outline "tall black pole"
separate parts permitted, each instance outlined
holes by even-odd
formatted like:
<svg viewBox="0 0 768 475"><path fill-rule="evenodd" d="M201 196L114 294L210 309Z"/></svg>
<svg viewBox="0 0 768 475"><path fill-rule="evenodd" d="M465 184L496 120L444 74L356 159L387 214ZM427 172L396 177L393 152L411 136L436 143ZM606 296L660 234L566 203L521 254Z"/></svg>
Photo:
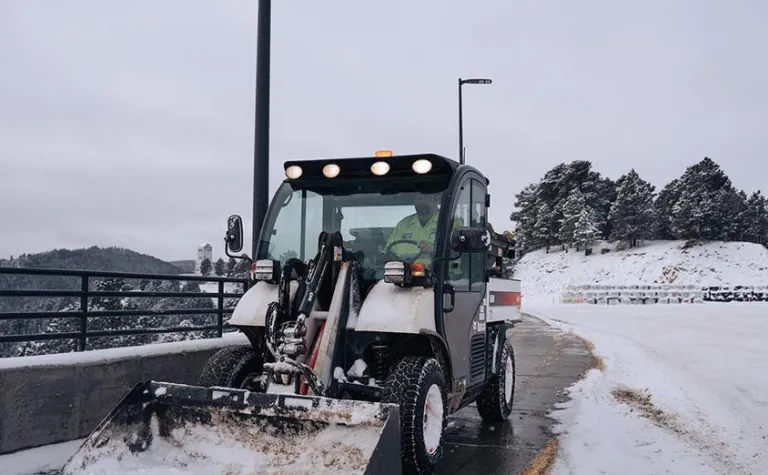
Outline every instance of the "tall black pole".
<svg viewBox="0 0 768 475"><path fill-rule="evenodd" d="M254 157L253 203L252 258L256 259L257 248L262 224L268 208L269 174L269 132L270 70L271 0L258 0L257 34L256 82Z"/></svg>
<svg viewBox="0 0 768 475"><path fill-rule="evenodd" d="M458 80L458 91L459 113L459 152L460 164L464 164L463 134L463 121L462 114L463 116L462 105L462 81L460 77Z"/></svg>

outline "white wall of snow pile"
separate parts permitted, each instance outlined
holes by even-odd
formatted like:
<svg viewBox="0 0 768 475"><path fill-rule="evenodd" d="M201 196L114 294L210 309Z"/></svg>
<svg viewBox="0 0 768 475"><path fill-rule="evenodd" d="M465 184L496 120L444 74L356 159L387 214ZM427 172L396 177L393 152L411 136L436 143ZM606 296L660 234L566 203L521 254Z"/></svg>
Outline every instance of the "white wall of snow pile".
<svg viewBox="0 0 768 475"><path fill-rule="evenodd" d="M651 241L637 248L617 251L615 245L605 244L595 248L592 255L586 257L583 251L578 252L571 248L567 253L556 247L547 254L543 249L526 254L516 266L514 277L521 280L523 309L529 304L547 304L558 303L566 287L588 284L621 285L643 285L665 282L664 271L674 267L674 284L705 286L732 285L768 285L768 249L758 244L735 242L712 242L683 249L684 241ZM612 251L602 255L599 248L608 248Z"/></svg>

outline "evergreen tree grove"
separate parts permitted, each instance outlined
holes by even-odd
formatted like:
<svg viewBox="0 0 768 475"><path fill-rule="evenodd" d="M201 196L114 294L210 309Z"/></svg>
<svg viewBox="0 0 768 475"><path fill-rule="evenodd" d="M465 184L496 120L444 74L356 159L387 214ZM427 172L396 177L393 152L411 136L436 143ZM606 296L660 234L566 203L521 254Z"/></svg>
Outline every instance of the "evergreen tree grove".
<svg viewBox="0 0 768 475"><path fill-rule="evenodd" d="M749 196L735 188L726 174L712 158L706 157L686 169L682 175L666 184L659 192L633 169L614 182L593 170L590 162L581 160L560 164L550 169L539 182L528 185L515 196L514 209L509 218L514 222L519 256L536 249L544 248L548 251L556 245L583 247L592 240L606 239L625 241L633 248L642 239L747 241L768 245L768 200L758 191Z"/></svg>

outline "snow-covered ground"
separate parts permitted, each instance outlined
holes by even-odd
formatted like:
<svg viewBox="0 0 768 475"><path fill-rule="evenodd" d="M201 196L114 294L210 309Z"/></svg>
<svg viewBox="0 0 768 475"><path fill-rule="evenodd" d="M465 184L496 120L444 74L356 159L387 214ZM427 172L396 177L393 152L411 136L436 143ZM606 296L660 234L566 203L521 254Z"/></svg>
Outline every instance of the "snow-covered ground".
<svg viewBox="0 0 768 475"><path fill-rule="evenodd" d="M763 474L768 463L768 303L706 303L674 306L598 306L590 305L544 306L528 305L524 310L555 326L575 333L595 345L594 352L603 362L569 390L571 400L551 414L558 422L559 450L552 475L609 473L634 474Z"/></svg>
<svg viewBox="0 0 768 475"><path fill-rule="evenodd" d="M674 267L678 273L674 284L709 286L714 285L768 285L768 249L759 245L740 242L714 242L683 249L684 241L651 241L637 248L617 251L614 244L603 243L594 249L590 257L571 248L568 253L554 247L549 253L539 250L526 254L516 266L514 277L521 280L523 303L557 304L563 291L568 285L596 284L625 285L661 283L664 267ZM612 249L608 254L600 254L602 248Z"/></svg>
<svg viewBox="0 0 768 475"><path fill-rule="evenodd" d="M85 439L78 439L76 440L34 448L10 454L0 455L0 472L4 475L33 475L50 471L58 471L78 449Z"/></svg>

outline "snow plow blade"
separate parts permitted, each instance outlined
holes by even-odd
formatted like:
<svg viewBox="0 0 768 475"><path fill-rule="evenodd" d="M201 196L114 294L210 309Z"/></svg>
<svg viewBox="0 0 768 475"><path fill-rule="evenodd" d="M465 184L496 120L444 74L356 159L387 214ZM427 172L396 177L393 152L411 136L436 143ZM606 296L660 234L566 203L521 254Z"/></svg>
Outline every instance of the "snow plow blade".
<svg viewBox="0 0 768 475"><path fill-rule="evenodd" d="M266 394L228 388L210 388L149 381L136 385L88 437L63 468L62 475L87 474L253 474L401 474L399 409L397 405L289 394Z"/></svg>

